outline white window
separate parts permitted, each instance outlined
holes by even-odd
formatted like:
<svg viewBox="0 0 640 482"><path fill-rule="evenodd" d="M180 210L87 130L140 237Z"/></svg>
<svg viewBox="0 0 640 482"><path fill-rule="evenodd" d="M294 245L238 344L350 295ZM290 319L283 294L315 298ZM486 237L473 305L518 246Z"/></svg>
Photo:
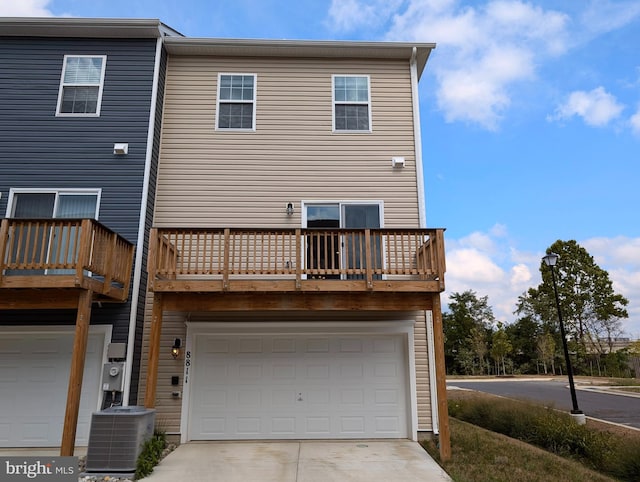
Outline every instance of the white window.
<svg viewBox="0 0 640 482"><path fill-rule="evenodd" d="M29 218L39 219L60 218L88 218L97 219L100 194L100 190L93 189L79 190L42 190L11 190L9 201L9 217L22 219Z"/></svg>
<svg viewBox="0 0 640 482"><path fill-rule="evenodd" d="M220 74L218 81L217 108L217 129L234 130L255 130L255 124L256 74Z"/></svg>
<svg viewBox="0 0 640 482"><path fill-rule="evenodd" d="M83 56L65 55L64 60L56 115L81 116L96 116L100 115L100 109L106 62L106 56Z"/></svg>
<svg viewBox="0 0 640 482"><path fill-rule="evenodd" d="M370 84L368 76L361 76L349 75L345 76L333 75L333 111L334 131L346 131L367 132L371 131Z"/></svg>

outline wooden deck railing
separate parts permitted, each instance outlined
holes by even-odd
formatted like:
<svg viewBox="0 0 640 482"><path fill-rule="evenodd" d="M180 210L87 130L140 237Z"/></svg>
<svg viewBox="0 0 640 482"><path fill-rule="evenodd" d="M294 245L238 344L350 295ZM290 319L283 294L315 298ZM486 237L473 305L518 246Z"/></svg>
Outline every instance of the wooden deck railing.
<svg viewBox="0 0 640 482"><path fill-rule="evenodd" d="M0 288L65 288L72 287L90 289L108 298L123 301L128 297L134 248L132 244L93 219L2 219L0 226Z"/></svg>
<svg viewBox="0 0 640 482"><path fill-rule="evenodd" d="M155 291L178 291L187 290L212 291L233 289L229 284L235 282L236 290L280 289L276 283L267 284L264 280L277 281L294 280L296 289L302 289L303 284L311 280L347 280L355 290L362 285L371 290L384 281L388 289L391 283L425 281L438 281L443 288L445 267L443 229L288 229L210 228L153 228L150 237L149 270L151 277L151 288ZM338 284L334 283L325 287L335 288Z"/></svg>

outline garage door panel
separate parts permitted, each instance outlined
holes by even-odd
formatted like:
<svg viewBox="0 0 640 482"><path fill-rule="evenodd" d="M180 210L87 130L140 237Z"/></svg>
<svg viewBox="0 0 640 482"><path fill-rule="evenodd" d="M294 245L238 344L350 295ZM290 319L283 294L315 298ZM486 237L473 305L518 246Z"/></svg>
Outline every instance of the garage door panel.
<svg viewBox="0 0 640 482"><path fill-rule="evenodd" d="M322 338L310 338L306 340L306 353L329 353L329 338L324 337Z"/></svg>
<svg viewBox="0 0 640 482"><path fill-rule="evenodd" d="M275 335L251 336L201 334L195 336L191 378L188 438L194 440L259 438L346 438L369 437L403 438L407 436L407 359L402 335L304 336Z"/></svg>
<svg viewBox="0 0 640 482"><path fill-rule="evenodd" d="M258 361L248 363L246 362L242 363L238 366L237 379L238 383L247 382L254 382L260 380L263 376L263 365Z"/></svg>
<svg viewBox="0 0 640 482"><path fill-rule="evenodd" d="M275 337L272 342L272 353L296 353L296 339L289 337L285 338Z"/></svg>
<svg viewBox="0 0 640 482"><path fill-rule="evenodd" d="M213 438L217 438L226 433L226 419L222 417L203 417L202 420L202 427L201 431L202 435L206 437L209 436Z"/></svg>
<svg viewBox="0 0 640 482"><path fill-rule="evenodd" d="M375 421L376 433L396 433L399 429L400 421L398 417L380 416L376 416Z"/></svg>
<svg viewBox="0 0 640 482"><path fill-rule="evenodd" d="M0 447L56 446L60 443L66 404L71 355L73 347L74 332L70 330L50 334L20 333L3 334L0 346L0 429ZM88 341L76 441L80 445L87 444L91 413L97 409L103 350L105 338L103 333L90 333Z"/></svg>
<svg viewBox="0 0 640 482"><path fill-rule="evenodd" d="M257 338L244 338L239 341L239 346L238 353L243 354L254 354L263 352L263 342L262 338L255 337Z"/></svg>
<svg viewBox="0 0 640 482"><path fill-rule="evenodd" d="M271 432L275 435L296 435L296 417L280 417L276 416L272 418L272 428Z"/></svg>
<svg viewBox="0 0 640 482"><path fill-rule="evenodd" d="M339 430L343 433L352 435L361 436L365 433L365 417L358 417L352 416L350 417L340 417L340 423L341 425Z"/></svg>
<svg viewBox="0 0 640 482"><path fill-rule="evenodd" d="M285 410L294 408L297 402L296 400L297 394L294 390L290 389L283 389L279 390L271 390L271 404L274 410Z"/></svg>

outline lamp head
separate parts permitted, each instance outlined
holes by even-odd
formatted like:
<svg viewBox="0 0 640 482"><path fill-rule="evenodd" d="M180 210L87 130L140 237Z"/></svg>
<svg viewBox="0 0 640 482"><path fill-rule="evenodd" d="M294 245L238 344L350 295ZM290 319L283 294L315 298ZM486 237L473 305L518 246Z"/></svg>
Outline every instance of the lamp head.
<svg viewBox="0 0 640 482"><path fill-rule="evenodd" d="M543 261L547 266L552 267L556 266L558 260L560 256L552 252L550 252L542 258Z"/></svg>

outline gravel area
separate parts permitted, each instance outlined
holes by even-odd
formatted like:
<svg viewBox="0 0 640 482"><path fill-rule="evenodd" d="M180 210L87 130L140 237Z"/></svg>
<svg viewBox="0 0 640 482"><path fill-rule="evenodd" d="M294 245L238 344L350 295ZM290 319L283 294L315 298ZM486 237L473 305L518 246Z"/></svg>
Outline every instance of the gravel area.
<svg viewBox="0 0 640 482"><path fill-rule="evenodd" d="M121 477L117 475L86 475L78 478L79 482L134 482L136 478ZM163 452L160 459L161 460L174 450L178 445L171 443L167 445L167 446ZM83 473L85 469L86 458L86 456L79 457L79 472Z"/></svg>

